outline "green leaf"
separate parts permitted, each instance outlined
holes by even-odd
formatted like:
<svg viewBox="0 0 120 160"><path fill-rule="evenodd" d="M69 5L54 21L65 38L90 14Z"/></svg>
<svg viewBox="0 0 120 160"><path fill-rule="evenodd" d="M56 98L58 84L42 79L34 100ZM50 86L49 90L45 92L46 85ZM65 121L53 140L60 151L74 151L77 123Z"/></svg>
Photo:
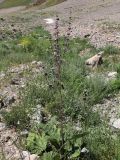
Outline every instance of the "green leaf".
<svg viewBox="0 0 120 160"><path fill-rule="evenodd" d="M46 153L44 153L42 159L43 160L60 160L60 156L57 154L51 151L52 152Z"/></svg>
<svg viewBox="0 0 120 160"><path fill-rule="evenodd" d="M80 156L80 151L78 150L76 150L75 153L72 154L70 158L78 158L76 157Z"/></svg>
<svg viewBox="0 0 120 160"><path fill-rule="evenodd" d="M32 153L36 153L39 154L46 149L47 144L48 140L47 136L45 134L39 135L38 135L35 133L29 133L27 140L27 145L28 151L29 149Z"/></svg>
<svg viewBox="0 0 120 160"><path fill-rule="evenodd" d="M37 143L37 153L41 152L45 150L47 145L47 136L44 134L40 135L42 136L38 136L36 140L37 141L36 145Z"/></svg>

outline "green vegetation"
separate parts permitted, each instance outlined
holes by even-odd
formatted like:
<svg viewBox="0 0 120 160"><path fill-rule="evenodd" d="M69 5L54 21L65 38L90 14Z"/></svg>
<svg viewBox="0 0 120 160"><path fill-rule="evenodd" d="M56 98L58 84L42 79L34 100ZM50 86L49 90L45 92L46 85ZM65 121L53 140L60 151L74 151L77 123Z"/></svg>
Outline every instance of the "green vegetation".
<svg viewBox="0 0 120 160"><path fill-rule="evenodd" d="M20 37L16 40L1 41L0 44L0 48L1 52L0 53L1 58L0 61L0 70L6 69L7 68L11 66L23 63L30 62L34 59L35 60L40 60L49 54L49 47L50 43L48 39L47 40L46 35L48 35L48 33L44 31L44 33L42 28L39 28L39 36L38 33L38 29L37 29L32 33L29 35L24 37ZM36 43L38 39L39 39L39 43ZM44 35L45 33L45 37Z"/></svg>
<svg viewBox="0 0 120 160"><path fill-rule="evenodd" d="M104 53L107 55L113 55L120 54L120 49L117 47L111 45L107 45L104 49Z"/></svg>
<svg viewBox="0 0 120 160"><path fill-rule="evenodd" d="M4 2L0 3L0 8L8 8L12 7L21 6L27 5L32 1L30 0L5 0Z"/></svg>
<svg viewBox="0 0 120 160"><path fill-rule="evenodd" d="M4 2L0 3L0 8L7 8L19 6L29 5L32 1L33 0L5 0ZM55 5L64 1L66 0L41 0L43 1L39 0L41 1L38 0L38 3L36 4L39 4L43 6L44 7L48 7L54 5Z"/></svg>
<svg viewBox="0 0 120 160"><path fill-rule="evenodd" d="M27 141L27 149L34 153L37 153L38 155L43 154L42 158L43 160L47 159L44 157L49 157L48 159L52 160L53 159L57 159L59 160L63 158L73 157L76 158L80 155L80 152L79 147L81 144L82 143L80 138L86 135L85 134L81 132L81 134L73 129L72 125L68 124L63 126L65 127L61 131L60 124L54 117L46 124L42 124L37 126L38 127L33 129L28 136ZM71 150L73 146L71 145L76 145L73 147L77 147L76 151L72 153L72 150ZM42 131L39 135L38 132L39 130L43 130ZM47 149L50 152L46 153ZM64 135L62 133L63 131Z"/></svg>
<svg viewBox="0 0 120 160"><path fill-rule="evenodd" d="M59 3L61 3L65 1L66 0L48 0L46 1L40 6L44 8L45 7L47 7L55 5Z"/></svg>
<svg viewBox="0 0 120 160"><path fill-rule="evenodd" d="M104 52L103 57L104 55L104 62L102 66L101 65L100 69L102 72L113 71L118 71L116 72L120 73L119 70L119 61L120 49L117 47L112 45L108 45L103 48L102 49Z"/></svg>
<svg viewBox="0 0 120 160"><path fill-rule="evenodd" d="M64 36L59 39L59 50L61 54L61 66L60 81L57 81L55 75L55 64L53 47L53 43L49 33L39 27L30 34L23 37L19 37L15 40L1 41L0 44L1 55L0 64L0 69L5 70L11 66L33 61L34 60L42 60L45 66L43 73L30 81L27 85L26 88L21 90L21 102L16 106L12 107L9 112L3 112L3 116L8 126L15 126L20 131L26 129L29 131L28 137L26 138L21 137L24 142L23 147L31 152L39 155L41 160L69 160L67 159L76 160L78 159L83 160L91 159L90 160L120 160L120 150L119 136L116 132L115 136L107 124L107 117L103 122L98 112L94 110L94 105L100 102L109 95L112 95L118 91L120 87L119 75L116 80L112 80L106 83L105 79L101 77L101 72L103 75L102 66L108 71L110 67L107 63L107 61L109 65L110 57L106 56L106 53L111 55L111 53L118 55L119 53L112 46L112 51L105 48L105 59L104 64L94 71L85 66L85 60L98 52L86 39L75 38L70 40L66 51L64 42L65 42ZM31 117L34 116L34 111L40 104L44 116L47 120L42 120L38 123L32 120ZM90 150L85 156L81 154L82 146L83 145ZM79 56L80 51L84 51L87 47L90 51L87 55ZM115 69L119 72L119 64L112 63ZM77 124L79 125L77 130Z"/></svg>

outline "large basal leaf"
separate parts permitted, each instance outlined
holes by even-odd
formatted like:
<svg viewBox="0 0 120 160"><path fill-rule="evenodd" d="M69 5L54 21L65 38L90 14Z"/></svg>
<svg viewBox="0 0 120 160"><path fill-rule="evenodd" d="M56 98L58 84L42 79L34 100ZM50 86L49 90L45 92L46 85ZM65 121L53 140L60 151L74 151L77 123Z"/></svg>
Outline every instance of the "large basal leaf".
<svg viewBox="0 0 120 160"><path fill-rule="evenodd" d="M28 150L33 151L31 152L39 154L46 149L47 144L47 140L48 140L46 135L44 134L38 135L35 133L29 133L27 140L27 146Z"/></svg>

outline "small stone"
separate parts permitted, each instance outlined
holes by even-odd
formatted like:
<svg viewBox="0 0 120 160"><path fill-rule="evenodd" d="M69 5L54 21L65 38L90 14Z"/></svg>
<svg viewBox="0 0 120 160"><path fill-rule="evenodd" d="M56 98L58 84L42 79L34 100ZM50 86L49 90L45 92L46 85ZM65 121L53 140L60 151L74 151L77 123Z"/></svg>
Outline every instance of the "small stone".
<svg viewBox="0 0 120 160"><path fill-rule="evenodd" d="M37 105L34 113L32 119L34 123L36 123L40 124L42 121L42 116L41 109L41 105Z"/></svg>
<svg viewBox="0 0 120 160"><path fill-rule="evenodd" d="M1 71L0 75L0 79L3 79L5 77L5 73L2 73Z"/></svg>
<svg viewBox="0 0 120 160"><path fill-rule="evenodd" d="M31 64L33 65L37 64L37 61L32 61Z"/></svg>
<svg viewBox="0 0 120 160"><path fill-rule="evenodd" d="M6 128L6 127L5 123L0 122L0 132Z"/></svg>
<svg viewBox="0 0 120 160"><path fill-rule="evenodd" d="M89 150L84 147L83 149L82 147L81 153L89 153Z"/></svg>
<svg viewBox="0 0 120 160"><path fill-rule="evenodd" d="M86 34L85 36L84 34L84 38L86 38L90 37L90 34Z"/></svg>
<svg viewBox="0 0 120 160"><path fill-rule="evenodd" d="M6 106L10 105L16 101L14 100L16 100L14 96L11 96L7 97L4 101L4 107L8 107Z"/></svg>
<svg viewBox="0 0 120 160"><path fill-rule="evenodd" d="M37 64L38 67L43 67L43 63L40 61L38 61Z"/></svg>
<svg viewBox="0 0 120 160"><path fill-rule="evenodd" d="M46 24L51 24L55 23L54 19L50 18L43 19L46 21Z"/></svg>
<svg viewBox="0 0 120 160"><path fill-rule="evenodd" d="M29 159L28 160L30 159L30 153L27 151L22 151L22 158L25 160Z"/></svg>
<svg viewBox="0 0 120 160"><path fill-rule="evenodd" d="M14 79L12 79L11 82L12 85L19 85L20 84L20 80L16 78Z"/></svg>
<svg viewBox="0 0 120 160"><path fill-rule="evenodd" d="M81 131L82 129L81 128L77 126L76 128L75 126L76 131Z"/></svg>
<svg viewBox="0 0 120 160"><path fill-rule="evenodd" d="M115 80L117 77L117 72L110 72L107 74L106 81L107 82L109 82L111 80Z"/></svg>
<svg viewBox="0 0 120 160"><path fill-rule="evenodd" d="M112 125L114 127L117 129L120 129L120 119L118 119L114 121Z"/></svg>
<svg viewBox="0 0 120 160"><path fill-rule="evenodd" d="M27 131L29 130L25 130L21 132L20 135L23 136L27 136L29 132Z"/></svg>
<svg viewBox="0 0 120 160"><path fill-rule="evenodd" d="M33 155L30 155L30 160L38 160L39 158L40 157L35 154L31 154Z"/></svg>
<svg viewBox="0 0 120 160"><path fill-rule="evenodd" d="M108 77L113 79L117 77L117 72L109 72L108 75Z"/></svg>
<svg viewBox="0 0 120 160"><path fill-rule="evenodd" d="M23 150L22 155L23 160L38 160L39 156L35 155L37 154L33 154L31 155L28 151L24 151Z"/></svg>
<svg viewBox="0 0 120 160"><path fill-rule="evenodd" d="M31 119L31 123L35 123L39 124L42 123L46 123L47 122L49 117L48 113L46 113L42 107L40 106L42 105L37 105L35 109L34 107L34 113Z"/></svg>

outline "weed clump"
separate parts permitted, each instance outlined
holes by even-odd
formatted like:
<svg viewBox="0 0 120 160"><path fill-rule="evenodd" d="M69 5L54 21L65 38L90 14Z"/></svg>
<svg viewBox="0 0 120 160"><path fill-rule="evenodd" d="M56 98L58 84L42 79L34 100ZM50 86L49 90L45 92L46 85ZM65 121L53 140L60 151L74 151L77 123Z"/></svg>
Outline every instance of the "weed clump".
<svg viewBox="0 0 120 160"><path fill-rule="evenodd" d="M112 45L107 45L104 49L104 54L107 55L115 55L120 54L120 49L119 48Z"/></svg>

